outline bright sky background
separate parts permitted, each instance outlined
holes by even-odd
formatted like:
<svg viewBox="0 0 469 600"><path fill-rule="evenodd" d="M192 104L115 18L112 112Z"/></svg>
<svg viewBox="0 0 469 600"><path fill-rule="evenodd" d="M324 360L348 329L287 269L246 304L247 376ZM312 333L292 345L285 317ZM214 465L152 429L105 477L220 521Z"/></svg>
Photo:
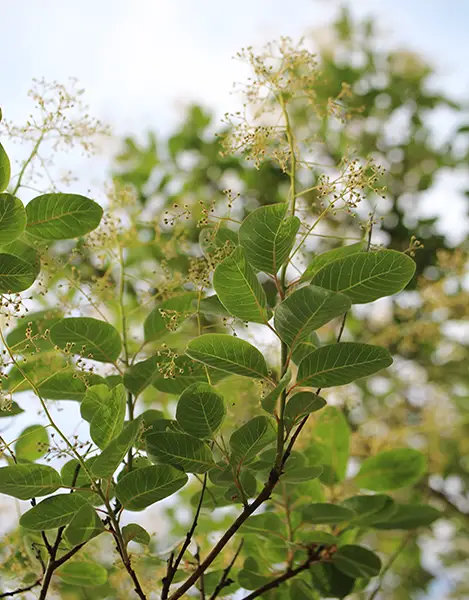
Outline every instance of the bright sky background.
<svg viewBox="0 0 469 600"><path fill-rule="evenodd" d="M95 188L105 179L113 152L117 149L119 136L126 134L140 134L151 127L161 134L169 132L182 113L182 107L195 100L211 107L220 115L234 107L235 99L230 94L233 82L245 80L246 74L243 66L232 58L242 46L259 45L285 34L297 39L310 29L319 27L332 17L340 3L332 0L143 0L0 0L0 103L6 117L22 123L31 110L27 92L34 77L63 82L70 76L75 76L86 90L86 100L93 115L110 124L117 140L106 149L106 154L91 163L77 156L72 159L75 171L80 177L80 186ZM375 14L390 42L419 51L435 63L440 73L437 82L447 92L466 99L469 91L469 37L467 33L469 18L469 0L351 0L350 5L356 15ZM461 181L453 176L435 189L429 201L429 210L442 213L444 229L457 229L465 206L461 197L452 191ZM14 423L19 431L33 419L36 408L32 408ZM67 403L67 419L72 422L74 409L78 421L77 403ZM21 148L6 145L15 158L23 156ZM443 119L437 125L442 130L451 125Z"/></svg>
<svg viewBox="0 0 469 600"><path fill-rule="evenodd" d="M225 111L235 108L237 100L231 93L233 82L246 80L247 69L232 57L242 46L261 45L284 34L296 39L309 30L318 28L333 17L341 3L336 0L239 0L233 2L210 0L83 0L79 3L68 0L0 0L0 46L2 61L0 84L0 101L5 117L22 123L32 108L26 94L34 77L63 82L71 76L77 77L86 94L91 113L111 126L116 139L105 147L103 156L91 162L77 155L67 158L67 164L80 179L78 191L94 193L98 197L120 137L125 134L141 134L150 127L160 134L168 133L181 116L185 105L197 101L214 109L220 118ZM469 0L350 0L349 4L355 16L376 15L383 31L383 40L420 51L436 64L440 74L436 81L443 89L461 98L468 97L469 84L467 24L469 20ZM442 216L442 227L457 234L462 233L461 216L465 210L465 203L456 191L462 180L452 175L441 182L425 204L429 214L437 213ZM5 145L13 158L22 159L26 150ZM452 125L442 117L437 126L443 131Z"/></svg>

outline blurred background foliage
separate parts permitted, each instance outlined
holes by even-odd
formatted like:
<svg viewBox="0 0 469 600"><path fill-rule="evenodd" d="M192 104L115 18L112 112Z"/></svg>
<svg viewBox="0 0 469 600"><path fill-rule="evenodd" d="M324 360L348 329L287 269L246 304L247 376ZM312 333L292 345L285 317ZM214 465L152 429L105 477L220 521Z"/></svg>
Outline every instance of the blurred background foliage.
<svg viewBox="0 0 469 600"><path fill-rule="evenodd" d="M454 241L442 232L437 218L426 217L424 203L439 178L445 173L466 173L469 165L469 110L434 86L433 68L422 56L404 49L382 48L378 26L372 21L354 22L344 9L320 44L313 34L321 76L314 91L320 104L338 97L336 109L347 113L345 124L339 128L330 114L311 114L307 101L296 104L291 123L298 140L316 139L315 163L302 170L302 187L315 188L301 197L302 219L314 220L321 211L317 185L325 169L340 163L344 156L368 157L384 168L379 182L383 195L366 189L355 219L347 212L330 213L316 232L297 266L306 266L316 253L326 251L361 236L360 224L374 212L373 243L402 251L415 249L417 275L405 293L362 310L354 310L347 321L346 339L386 345L395 355L395 366L384 374L326 395L342 411L352 432L350 470L352 474L362 458L389 447L414 446L427 455L430 467L428 476L417 489L400 491L395 495L402 502L425 500L444 511L446 517L431 529L405 536L387 531L370 534L376 547L394 558L381 583L377 598L400 600L423 598L469 598L469 367L466 336L469 313L466 242L455 248ZM141 285L149 280L148 311L187 280L198 276L196 246L203 223L232 207L231 217L238 222L255 207L285 200L290 180L277 163L267 158L258 164L241 153L225 151L222 142L230 136L233 119L229 115L220 127L213 119L209 106L190 105L179 127L166 139L150 129L145 141L128 136L115 160L110 202L127 232L127 305L136 309L130 328L140 328ZM97 262L93 245L84 245L69 263L71 280L80 273L80 285L99 292L103 305L117 312L112 266ZM167 538L153 542L160 553L184 537L194 502L195 485L183 491L181 504L164 508L169 521ZM260 398L260 389L250 381L236 382L236 393L228 378L219 385L233 397L231 417L239 423L251 416L254 398ZM321 487L315 482L279 485L278 494L291 494L293 498L341 499L345 484ZM141 397L146 408L158 408L171 415L176 397L150 388ZM242 552L269 562L276 561L276 547L266 548L263 538L250 536ZM219 531L231 521L225 508L214 521L210 496L199 527L207 533ZM191 320L164 342L180 351L197 327ZM452 130L435 135L434 116L451 114ZM151 580L155 566L165 563L142 553L139 566ZM300 448L307 457L315 438L315 421L302 437ZM61 598L91 598L86 589L61 587ZM269 600L290 598L293 591L286 586L268 594ZM73 304L77 288L70 286L60 297L64 305ZM93 590L93 598L114 596L107 585ZM201 325L222 330L225 326L217 315ZM57 249L54 260L63 260L69 249ZM332 338L335 332L326 326L320 339ZM13 568L18 557L10 556L2 567ZM368 600L370 592L357 592L353 597ZM450 211L452 197L440 198ZM265 281L266 292L276 294L270 283ZM116 569L112 588L121 576Z"/></svg>

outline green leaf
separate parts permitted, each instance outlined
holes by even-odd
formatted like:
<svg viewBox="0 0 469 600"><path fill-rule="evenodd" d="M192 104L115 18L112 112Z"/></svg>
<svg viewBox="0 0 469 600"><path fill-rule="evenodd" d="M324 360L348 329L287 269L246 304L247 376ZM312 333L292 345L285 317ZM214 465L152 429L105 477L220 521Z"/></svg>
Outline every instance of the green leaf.
<svg viewBox="0 0 469 600"><path fill-rule="evenodd" d="M362 464L360 470L355 478L355 482L359 487L376 491L385 491L398 489L412 484L419 480L424 474L427 468L427 462L425 456L417 450L406 448L399 448L383 452L367 459Z"/></svg>
<svg viewBox="0 0 469 600"><path fill-rule="evenodd" d="M144 322L144 333L145 341L148 342L156 340L172 331L176 330L182 322L194 313L193 301L197 296L196 292L188 292L179 296L173 297L160 303L157 307L153 309Z"/></svg>
<svg viewBox="0 0 469 600"><path fill-rule="evenodd" d="M269 578L261 575L259 572L259 567L257 562L253 557L248 557L245 561L243 567L238 574L238 582L243 589L253 590L258 588L269 582Z"/></svg>
<svg viewBox="0 0 469 600"><path fill-rule="evenodd" d="M199 244L205 256L209 256L215 253L222 256L227 254L235 248L238 244L238 237L237 233L225 227L218 226L220 227L207 227L202 229L199 236Z"/></svg>
<svg viewBox="0 0 469 600"><path fill-rule="evenodd" d="M28 263L23 259L12 254L0 253L0 293L17 293L28 289L34 282L37 275L37 271L34 264Z"/></svg>
<svg viewBox="0 0 469 600"><path fill-rule="evenodd" d="M114 439L110 443L96 459L93 463L91 468L92 472L96 477L103 478L107 478L111 477L122 461L127 453L134 444L141 430L141 419L138 418L127 423L121 433Z"/></svg>
<svg viewBox="0 0 469 600"><path fill-rule="evenodd" d="M301 512L303 521L313 524L327 524L334 525L339 523L351 521L355 517L355 513L351 510L345 507L339 505L326 503L316 503L303 507Z"/></svg>
<svg viewBox="0 0 469 600"><path fill-rule="evenodd" d="M0 493L2 493L23 500L27 500L34 497L45 496L53 493L60 488L62 484L60 476L52 467L38 464L17 464L0 468Z"/></svg>
<svg viewBox="0 0 469 600"><path fill-rule="evenodd" d="M262 408L268 413L273 414L275 410L278 398L284 390L285 390L291 379L291 372L287 371L273 390L266 395L261 401Z"/></svg>
<svg viewBox="0 0 469 600"><path fill-rule="evenodd" d="M294 348L299 342L307 340L312 332L321 327L333 319L347 312L351 306L351 302L347 296L335 293L316 286L306 286L295 291L275 308L274 327L282 339L290 348Z"/></svg>
<svg viewBox="0 0 469 600"><path fill-rule="evenodd" d="M311 282L321 287L346 294L354 304L368 303L380 298L393 295L404 289L414 275L416 266L414 260L402 253L392 250L380 250L376 252L364 252L345 257L331 262L318 271Z"/></svg>
<svg viewBox="0 0 469 600"><path fill-rule="evenodd" d="M28 349L31 352L39 350L52 350L54 346L49 339L48 333L51 327L61 318L61 314L57 311L39 311L39 312L27 314L22 323L10 332L6 339L8 346L16 353L21 353Z"/></svg>
<svg viewBox="0 0 469 600"><path fill-rule="evenodd" d="M319 410L326 406L326 401L321 397L311 392L303 391L297 393L289 398L285 408L284 417L291 428L297 421L308 414L310 414Z"/></svg>
<svg viewBox="0 0 469 600"><path fill-rule="evenodd" d="M205 594L209 598L214 592L223 575L223 569L204 572L203 582ZM237 583L229 577L226 583L227 583L217 595L217 599L228 596L232 598L234 594L239 587ZM198 584L196 584L198 589L200 589L200 579Z"/></svg>
<svg viewBox="0 0 469 600"><path fill-rule="evenodd" d="M92 386L88 389L81 405L81 416L90 423L90 434L92 439L99 448L103 449L107 447L111 441L121 433L124 424L126 408L126 391L123 385L119 384L111 390L106 384L101 384Z"/></svg>
<svg viewBox="0 0 469 600"><path fill-rule="evenodd" d="M146 387L148 387L159 373L159 366L163 361L161 356L155 355L147 359L134 364L125 372L123 381L126 388L136 397L140 395Z"/></svg>
<svg viewBox="0 0 469 600"><path fill-rule="evenodd" d="M20 199L8 193L0 194L0 245L9 244L18 238L24 230L26 225L26 211Z"/></svg>
<svg viewBox="0 0 469 600"><path fill-rule="evenodd" d="M238 247L233 253L218 264L213 277L213 285L220 301L230 314L242 320L260 323L266 323L270 317L267 308L267 299L263 288L258 280L255 272L247 261L243 249Z"/></svg>
<svg viewBox="0 0 469 600"><path fill-rule="evenodd" d="M307 281L312 279L316 273L322 269L326 265L336 260L344 257L362 252L363 248L363 244L362 241L357 243L333 249L315 256L312 261L303 274L300 281Z"/></svg>
<svg viewBox="0 0 469 600"><path fill-rule="evenodd" d="M185 433L173 432L155 432L147 435L146 438L147 453L152 457L156 457L158 461L172 465L181 469L186 472L195 473L204 473L214 466L214 462L212 452L207 444L203 441Z"/></svg>
<svg viewBox="0 0 469 600"><path fill-rule="evenodd" d="M139 511L159 501L172 495L184 486L187 482L188 478L186 474L168 465L153 465L133 470L123 477L118 483L116 487L116 496L125 509L133 511Z"/></svg>
<svg viewBox="0 0 469 600"><path fill-rule="evenodd" d="M30 201L26 206L27 222L26 231L33 236L45 240L63 240L81 236L95 229L101 221L103 210L97 203L83 196L74 194L51 193L39 196Z"/></svg>
<svg viewBox="0 0 469 600"><path fill-rule="evenodd" d="M40 425L33 425L26 428L20 435L14 447L14 451L18 461L33 461L37 460L45 455L49 448L49 436L46 428Z"/></svg>
<svg viewBox="0 0 469 600"><path fill-rule="evenodd" d="M248 261L256 270L275 275L288 257L293 247L300 224L298 217L293 216L285 217L288 210L288 204L281 203L263 206L250 213L244 220L239 230L239 242L246 254Z"/></svg>
<svg viewBox="0 0 469 600"><path fill-rule="evenodd" d="M444 516L440 511L429 505L413 504L397 504L394 512L381 521L373 524L374 528L382 530L390 530L394 529L407 530L415 529L421 527L426 527L430 525L436 520Z"/></svg>
<svg viewBox="0 0 469 600"><path fill-rule="evenodd" d="M305 581L298 579L294 579L290 585L290 600L311 600L314 596L314 591Z"/></svg>
<svg viewBox="0 0 469 600"><path fill-rule="evenodd" d="M381 494L376 495L358 496L349 497L342 504L355 512L356 516L353 521L353 525L357 525L370 526L377 522L381 522L395 513L397 507L392 498L389 496Z"/></svg>
<svg viewBox="0 0 469 600"><path fill-rule="evenodd" d="M230 438L230 447L234 458L237 463L241 464L254 457L269 444L273 442L276 438L276 433L271 420L264 415L255 417L233 432Z"/></svg>
<svg viewBox="0 0 469 600"><path fill-rule="evenodd" d="M310 337L308 341L300 342L293 350L292 355L292 359L295 364L299 365L302 360L309 354L321 346L318 336L313 332Z"/></svg>
<svg viewBox="0 0 469 600"><path fill-rule="evenodd" d="M205 314L221 316L223 317L230 316L230 314L223 305L220 301L219 297L215 294L205 298L202 298L199 303L196 299L193 302L193 307L200 312Z"/></svg>
<svg viewBox="0 0 469 600"><path fill-rule="evenodd" d="M195 383L183 392L177 404L176 419L180 427L187 433L199 438L213 438L214 434L218 431L226 416L226 407L223 397L210 385L206 383Z"/></svg>
<svg viewBox="0 0 469 600"><path fill-rule="evenodd" d="M61 527L70 523L77 512L83 505L87 504L87 500L77 493L73 494L59 494L45 499L22 515L19 522L23 528L39 531Z"/></svg>
<svg viewBox="0 0 469 600"><path fill-rule="evenodd" d="M393 360L389 352L383 347L351 342L341 342L320 347L306 356L298 366L297 386L313 386L321 388L345 385L361 378L374 374L391 365Z"/></svg>
<svg viewBox="0 0 469 600"><path fill-rule="evenodd" d="M85 469L83 469L77 459L71 459L64 464L61 470L62 481L64 485L83 488L91 485L90 479ZM84 461L89 470L91 470L91 466L98 456L92 456Z"/></svg>
<svg viewBox="0 0 469 600"><path fill-rule="evenodd" d="M15 416L24 412L24 411L17 403L13 401L7 405L4 405L0 407L0 418L6 418L10 417Z"/></svg>
<svg viewBox="0 0 469 600"><path fill-rule="evenodd" d="M2 144L0 142L0 192L6 189L8 185L10 180L11 170L10 161L6 152Z"/></svg>
<svg viewBox="0 0 469 600"><path fill-rule="evenodd" d="M85 358L91 358L96 361L113 363L117 360L121 352L122 345L120 336L117 330L111 325L103 321L88 317L77 317L75 318L67 318L60 321L53 325L50 331L50 337L54 344L72 353L81 355Z"/></svg>
<svg viewBox="0 0 469 600"><path fill-rule="evenodd" d="M205 334L190 341L186 350L186 354L192 359L203 363L213 368L248 377L269 379L268 369L264 357L260 351L245 340L226 334Z"/></svg>
<svg viewBox="0 0 469 600"><path fill-rule="evenodd" d="M73 517L66 529L64 535L68 542L73 546L81 544L87 541L93 537L104 531L104 527L95 510L90 504L86 503L81 506Z"/></svg>
<svg viewBox="0 0 469 600"><path fill-rule="evenodd" d="M334 483L337 481L342 481L345 477L349 454L350 434L349 426L342 412L334 407L326 407L317 416L314 428L312 434L314 441L314 446L322 452L321 464L328 466L332 471L332 477L327 481L324 477L320 478L327 483ZM325 474L327 477L327 470Z"/></svg>
<svg viewBox="0 0 469 600"><path fill-rule="evenodd" d="M89 386L94 386L105 382L104 378L94 373L88 373L80 371L74 371L67 370L52 375L48 378L44 380L37 386L39 392L42 397L51 400L69 400L80 401L84 398Z"/></svg>
<svg viewBox="0 0 469 600"><path fill-rule="evenodd" d="M19 238L10 243L2 246L1 251L5 253L19 258L28 263L36 279L39 274L41 269L41 259L39 254L35 248L25 242L20 238Z"/></svg>
<svg viewBox="0 0 469 600"><path fill-rule="evenodd" d="M308 481L308 482L320 477L323 472L323 466L308 466L290 469L289 470L288 462L284 474L282 477L282 481L285 482L298 483Z"/></svg>
<svg viewBox="0 0 469 600"><path fill-rule="evenodd" d="M272 538L272 534L282 536L285 532L285 525L277 514L272 512L266 512L261 514L252 516L247 519L240 529L241 535L252 534L267 539Z"/></svg>
<svg viewBox="0 0 469 600"><path fill-rule="evenodd" d="M122 533L124 541L127 544L132 541L140 544L147 545L150 543L150 535L144 528L139 525L135 523L130 524L126 525L122 528Z"/></svg>
<svg viewBox="0 0 469 600"><path fill-rule="evenodd" d="M318 563L311 566L309 570L314 590L320 593L323 598L344 598L350 594L354 588L355 580L338 570L334 564L326 563Z"/></svg>
<svg viewBox="0 0 469 600"><path fill-rule="evenodd" d="M102 585L107 582L108 575L106 569L102 566L96 563L86 561L88 562L66 562L57 569L56 568L55 574L67 584L79 587L93 587Z"/></svg>
<svg viewBox="0 0 469 600"><path fill-rule="evenodd" d="M337 552L333 555L333 564L342 572L350 577L361 578L359 577L367 578L374 577L378 575L381 569L381 561L376 554L364 547L356 545L346 545L339 547Z"/></svg>

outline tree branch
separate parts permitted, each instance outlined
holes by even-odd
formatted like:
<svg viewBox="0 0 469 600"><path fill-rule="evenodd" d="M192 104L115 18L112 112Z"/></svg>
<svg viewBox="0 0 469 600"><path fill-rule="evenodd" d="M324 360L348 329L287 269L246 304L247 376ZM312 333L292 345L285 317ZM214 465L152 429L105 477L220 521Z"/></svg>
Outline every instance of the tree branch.
<svg viewBox="0 0 469 600"><path fill-rule="evenodd" d="M163 600L167 600L169 592L169 588L173 580L182 559L191 541L197 526L205 492L207 483L207 474L205 474L203 480L201 494L190 530L187 532L185 540L176 558L173 563L173 554L168 561L167 571L166 575L163 579L163 588L161 598ZM201 568L199 564L197 570Z"/></svg>
<svg viewBox="0 0 469 600"><path fill-rule="evenodd" d="M220 592L221 592L223 588L229 585L228 580L228 576L241 550L244 543L244 538L239 545L232 559L229 564L224 570L222 576L220 580L209 599L210 600L215 600Z"/></svg>

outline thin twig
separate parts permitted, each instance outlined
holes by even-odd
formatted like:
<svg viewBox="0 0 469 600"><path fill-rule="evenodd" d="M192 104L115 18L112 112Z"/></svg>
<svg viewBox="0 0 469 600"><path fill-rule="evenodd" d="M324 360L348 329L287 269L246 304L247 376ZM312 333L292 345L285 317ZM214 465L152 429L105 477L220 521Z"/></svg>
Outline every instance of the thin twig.
<svg viewBox="0 0 469 600"><path fill-rule="evenodd" d="M210 600L215 600L220 592L228 585L232 582L228 578L229 574L236 560L239 555L244 543L244 539L242 539L232 559L229 564L224 570L221 578L209 599Z"/></svg>
<svg viewBox="0 0 469 600"><path fill-rule="evenodd" d="M22 588L18 588L18 589L0 594L0 598L4 598L11 597L15 595L27 592L31 590L40 585L42 580L42 575L41 578L37 579L34 583Z"/></svg>
<svg viewBox="0 0 469 600"><path fill-rule="evenodd" d="M180 563L192 539L194 533L197 527L200 513L207 484L207 474L205 474L203 480L201 493L198 504L190 530L187 532L185 540L175 560L173 554L168 561L166 576L163 579L163 587L161 596L161 600L166 600L168 597L170 585L171 585ZM200 569L200 563L198 567Z"/></svg>
<svg viewBox="0 0 469 600"><path fill-rule="evenodd" d="M409 541L412 535L414 535L412 531L411 533L405 536L385 566L381 571L377 587L374 590L370 595L368 600L374 600L382 588L385 576L392 566Z"/></svg>
<svg viewBox="0 0 469 600"><path fill-rule="evenodd" d="M246 596L241 600L252 600L260 596L266 592L279 586L284 582L294 577L304 571L309 569L312 564L320 561L319 557L315 555L311 555L304 563L293 569L289 569L284 573Z"/></svg>

